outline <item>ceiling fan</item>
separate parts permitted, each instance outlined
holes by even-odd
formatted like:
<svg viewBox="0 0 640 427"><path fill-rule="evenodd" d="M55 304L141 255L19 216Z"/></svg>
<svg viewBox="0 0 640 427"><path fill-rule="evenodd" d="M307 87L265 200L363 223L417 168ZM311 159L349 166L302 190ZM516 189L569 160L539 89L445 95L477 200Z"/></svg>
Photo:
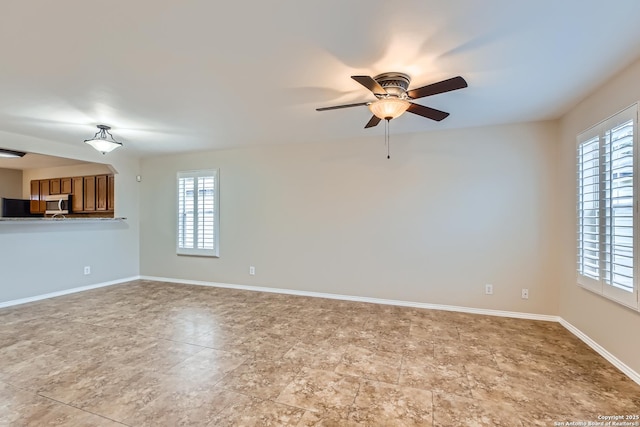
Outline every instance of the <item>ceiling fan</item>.
<svg viewBox="0 0 640 427"><path fill-rule="evenodd" d="M377 99L373 101L362 102L329 107L317 108L316 111L323 111L361 106L368 106L373 115L364 128L375 127L382 119L390 120L399 116L407 111L436 121L440 121L447 117L449 113L411 102L412 100L460 89L467 87L467 82L459 76L414 89L408 90L410 82L410 77L403 73L390 72L380 74L374 77L366 76L352 76L350 77L371 91Z"/></svg>

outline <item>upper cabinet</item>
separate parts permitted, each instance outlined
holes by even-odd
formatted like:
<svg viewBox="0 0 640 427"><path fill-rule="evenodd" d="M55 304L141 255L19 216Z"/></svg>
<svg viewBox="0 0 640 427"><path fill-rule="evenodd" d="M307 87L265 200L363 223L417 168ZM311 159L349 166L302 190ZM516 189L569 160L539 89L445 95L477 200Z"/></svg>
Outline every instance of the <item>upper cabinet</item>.
<svg viewBox="0 0 640 427"><path fill-rule="evenodd" d="M31 181L31 201L30 205L32 213L44 213L46 209L45 197L49 195L72 194L71 204L72 210L71 215L85 215L107 217L113 217L115 208L115 178L113 174L103 175L57 178Z"/></svg>
<svg viewBox="0 0 640 427"><path fill-rule="evenodd" d="M53 195L57 195L61 194L61 186L60 181L61 181L58 177L57 179L53 179L49 180L49 194Z"/></svg>
<svg viewBox="0 0 640 427"><path fill-rule="evenodd" d="M68 194L72 194L72 178L56 178L49 180L49 195Z"/></svg>
<svg viewBox="0 0 640 427"><path fill-rule="evenodd" d="M72 192L72 178L62 178L61 181L61 193L64 194L71 194Z"/></svg>

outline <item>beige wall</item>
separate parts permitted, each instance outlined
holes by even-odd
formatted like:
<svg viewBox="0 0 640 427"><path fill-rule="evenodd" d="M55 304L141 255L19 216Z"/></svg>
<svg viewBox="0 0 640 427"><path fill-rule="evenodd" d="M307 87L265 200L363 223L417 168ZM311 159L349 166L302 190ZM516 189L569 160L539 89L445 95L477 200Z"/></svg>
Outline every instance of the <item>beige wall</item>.
<svg viewBox="0 0 640 427"><path fill-rule="evenodd" d="M139 275L139 187L135 177L139 172L138 159L128 151L123 149L107 155L118 174L115 183L116 210L114 215L127 217L127 221L102 223L68 223L60 222L43 224L7 222L0 223L0 269L2 273L0 284L0 303L88 285L92 285ZM106 157L82 143L64 144L0 131L0 135L6 148L82 160L89 162L104 162ZM92 274L84 276L83 266L91 266Z"/></svg>
<svg viewBox="0 0 640 427"><path fill-rule="evenodd" d="M576 262L575 236L576 228L575 206L576 200L575 180L576 168L576 137L579 133L639 100L640 96L640 60L615 77L584 100L562 119L560 125L561 134L560 159L560 172L558 188L560 192L558 213L561 226L557 244L561 250L559 277L560 283L559 315L577 327L637 372L640 372L640 341L637 336L640 329L640 314L576 286L575 266Z"/></svg>
<svg viewBox="0 0 640 427"><path fill-rule="evenodd" d="M0 168L0 197L13 198L22 198L22 182L23 172L19 170Z"/></svg>
<svg viewBox="0 0 640 427"><path fill-rule="evenodd" d="M142 159L141 222L141 275L264 286L331 293L547 314L557 314L556 300L554 242L557 129L555 123L536 123L392 136L392 160L387 160L381 132L364 140L340 143L229 150ZM175 255L175 229L176 171L220 167L221 197L221 257L217 259L179 256ZM493 283L495 295L484 296L484 283ZM530 300L521 300L521 288L529 288ZM256 276L248 276L249 265L256 266Z"/></svg>
<svg viewBox="0 0 640 427"><path fill-rule="evenodd" d="M2 198L22 198L22 176L23 174L21 170L8 169L4 168L0 168L0 217L2 210Z"/></svg>

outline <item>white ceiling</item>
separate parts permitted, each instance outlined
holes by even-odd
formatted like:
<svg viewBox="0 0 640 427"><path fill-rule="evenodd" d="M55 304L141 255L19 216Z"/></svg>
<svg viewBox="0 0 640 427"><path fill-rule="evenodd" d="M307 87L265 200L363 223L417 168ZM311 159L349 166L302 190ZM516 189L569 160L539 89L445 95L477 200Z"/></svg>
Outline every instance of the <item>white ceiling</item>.
<svg viewBox="0 0 640 427"><path fill-rule="evenodd" d="M389 71L405 72L412 77L411 89L461 74L469 83L469 88L419 100L423 104L452 113L440 124L408 113L392 122L392 133L412 132L557 118L593 89L640 56L640 0L415 0L230 1L116 0L105 2L78 0L4 1L0 7L0 131L47 138L66 144L78 144L96 132L95 124L107 123L133 156L253 145L329 141L383 133L382 127L363 129L371 114L366 107L316 113L316 107L375 99L349 76L356 74L374 75Z"/></svg>

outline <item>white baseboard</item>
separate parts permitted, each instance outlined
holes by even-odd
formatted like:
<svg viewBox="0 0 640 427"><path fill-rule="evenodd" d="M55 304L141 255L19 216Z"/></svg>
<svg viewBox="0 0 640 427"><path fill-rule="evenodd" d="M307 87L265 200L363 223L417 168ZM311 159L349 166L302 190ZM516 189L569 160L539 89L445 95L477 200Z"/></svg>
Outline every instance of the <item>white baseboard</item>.
<svg viewBox="0 0 640 427"><path fill-rule="evenodd" d="M475 308L460 306L445 305L406 301L357 296L289 289L242 285L181 279L149 276L139 276L144 280L151 280L164 282L235 289L303 296L352 301L388 305L411 307L438 310L450 311L485 315L557 322L558 316L487 309Z"/></svg>
<svg viewBox="0 0 640 427"><path fill-rule="evenodd" d="M0 302L0 308L23 304L60 296L108 286L119 284L139 279L139 276L135 276L126 278L90 285L67 289L50 293L33 296L19 299L2 302Z"/></svg>
<svg viewBox="0 0 640 427"><path fill-rule="evenodd" d="M559 318L559 323L595 351L634 381L640 385L640 374L621 361L591 338L576 327L562 318Z"/></svg>
<svg viewBox="0 0 640 427"><path fill-rule="evenodd" d="M149 276L141 276L140 279L164 282L237 289L242 290L266 292L333 299L401 306L477 314L535 320L559 322L564 327L625 374L636 383L640 384L640 375L577 328L559 316L476 308L405 301L326 293L286 289L212 282Z"/></svg>

